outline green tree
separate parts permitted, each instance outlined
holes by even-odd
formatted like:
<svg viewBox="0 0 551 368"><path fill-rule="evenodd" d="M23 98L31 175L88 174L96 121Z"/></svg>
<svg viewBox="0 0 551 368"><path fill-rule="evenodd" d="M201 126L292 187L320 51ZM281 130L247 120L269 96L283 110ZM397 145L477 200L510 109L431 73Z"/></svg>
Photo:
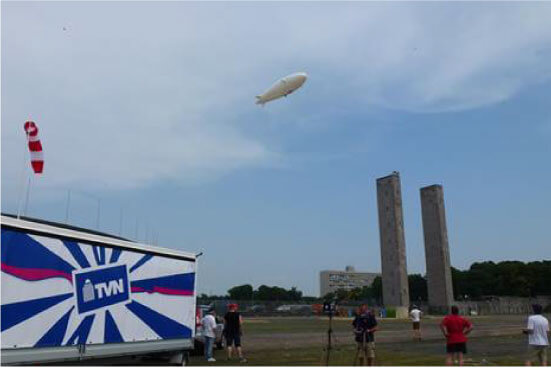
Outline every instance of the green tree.
<svg viewBox="0 0 551 368"><path fill-rule="evenodd" d="M545 260L543 261L525 263L517 261L505 261L497 263L491 262L477 262L472 264L468 270L463 271L452 268L452 279L454 290L454 295L456 299L461 300L466 296L471 299L477 299L483 296L522 296L551 295L551 260Z"/></svg>
<svg viewBox="0 0 551 368"><path fill-rule="evenodd" d="M338 289L335 294L336 294L336 299L340 301L348 300L349 295L349 291L348 291L344 289Z"/></svg>
<svg viewBox="0 0 551 368"><path fill-rule="evenodd" d="M253 296L253 288L250 284L246 284L244 285L236 286L228 290L228 292L230 299L237 300L251 300Z"/></svg>
<svg viewBox="0 0 551 368"><path fill-rule="evenodd" d="M254 299L257 300L267 301L268 300L272 300L271 288L265 285L261 285L258 289L254 291Z"/></svg>
<svg viewBox="0 0 551 368"><path fill-rule="evenodd" d="M287 291L283 288L276 286L272 287L265 285L261 285L258 290L254 292L255 299L259 300L268 301L275 301L286 300L288 295L287 296Z"/></svg>
<svg viewBox="0 0 551 368"><path fill-rule="evenodd" d="M288 300L297 301L301 300L302 298L302 292L298 290L297 289L296 287L292 287L288 292L287 290L287 296Z"/></svg>
<svg viewBox="0 0 551 368"><path fill-rule="evenodd" d="M411 301L425 301L428 299L427 292L427 280L422 275L418 274L413 274L408 276L409 294Z"/></svg>
<svg viewBox="0 0 551 368"><path fill-rule="evenodd" d="M373 297L379 302L381 302L383 294L382 289L382 280L381 276L376 276L371 286L372 292Z"/></svg>

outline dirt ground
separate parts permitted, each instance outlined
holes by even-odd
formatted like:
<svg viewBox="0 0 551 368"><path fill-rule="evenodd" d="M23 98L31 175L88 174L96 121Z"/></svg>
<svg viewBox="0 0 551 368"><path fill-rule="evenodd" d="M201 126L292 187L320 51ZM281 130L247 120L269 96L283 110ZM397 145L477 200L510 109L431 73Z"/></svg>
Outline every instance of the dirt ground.
<svg viewBox="0 0 551 368"><path fill-rule="evenodd" d="M327 318L277 318L267 319L263 318L261 328L258 328L258 322L253 319L244 322L244 344L246 340L248 351L283 348L317 346L327 342L327 332L329 325ZM470 337L505 336L512 336L517 335L522 338L521 330L524 326L525 316L506 316L494 317L476 317L471 319L475 327ZM376 343L408 343L412 341L411 334L411 325L409 321L388 319L379 321L379 330L376 334ZM352 319L339 319L333 321L333 341L335 345L344 344L353 344L353 336L351 327ZM422 329L423 339L427 341L444 341L439 326L441 318L427 318L423 320Z"/></svg>
<svg viewBox="0 0 551 368"><path fill-rule="evenodd" d="M327 345L327 331L329 327L328 317L313 317L295 318L276 317L272 318L249 318L244 321L243 347L251 365L321 365L324 361L324 350ZM423 341L419 342L412 339L411 323L407 320L384 319L379 321L379 330L376 334L377 363L381 365L443 365L445 342L439 328L441 318L427 317L422 322ZM526 316L481 316L470 318L474 326L468 345L467 365L523 365L527 342L521 331L525 324ZM353 365L355 351L351 324L353 319L343 318L335 318L332 325L333 332L330 365ZM215 355L218 361L215 365L236 365L236 361L227 361L224 352L218 350ZM191 360L191 365L205 365L204 358L195 356Z"/></svg>

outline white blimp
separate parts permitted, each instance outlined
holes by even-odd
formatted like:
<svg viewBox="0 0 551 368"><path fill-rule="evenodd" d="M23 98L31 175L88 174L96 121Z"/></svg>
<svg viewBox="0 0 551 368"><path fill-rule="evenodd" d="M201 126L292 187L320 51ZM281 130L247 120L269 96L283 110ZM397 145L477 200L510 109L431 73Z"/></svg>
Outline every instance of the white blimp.
<svg viewBox="0 0 551 368"><path fill-rule="evenodd" d="M281 97L285 97L296 90L302 86L308 77L306 73L302 72L298 72L287 76L281 79L276 82L267 90L262 94L256 96L256 104L260 104L263 105L267 102L277 99Z"/></svg>

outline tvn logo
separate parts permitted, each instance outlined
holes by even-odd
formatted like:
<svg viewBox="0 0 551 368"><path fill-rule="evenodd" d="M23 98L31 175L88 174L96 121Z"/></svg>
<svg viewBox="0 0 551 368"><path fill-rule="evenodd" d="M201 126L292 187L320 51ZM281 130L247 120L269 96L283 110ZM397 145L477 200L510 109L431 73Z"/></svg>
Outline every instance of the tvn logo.
<svg viewBox="0 0 551 368"><path fill-rule="evenodd" d="M76 291L77 305L78 313L82 314L116 304L126 302L130 300L130 294L127 269L126 265L110 266L98 268L91 271L85 271L74 273L74 283Z"/></svg>

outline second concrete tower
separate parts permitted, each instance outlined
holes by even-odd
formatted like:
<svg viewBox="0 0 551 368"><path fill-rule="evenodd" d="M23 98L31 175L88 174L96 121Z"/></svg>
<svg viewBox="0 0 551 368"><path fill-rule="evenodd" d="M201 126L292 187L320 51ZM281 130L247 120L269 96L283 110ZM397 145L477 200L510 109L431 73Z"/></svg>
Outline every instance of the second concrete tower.
<svg viewBox="0 0 551 368"><path fill-rule="evenodd" d="M400 318L404 318L408 316L409 295L405 243L401 191L400 177L398 172L393 172L391 175L377 179L377 195L381 252L382 272L383 301L386 307L396 308L396 317Z"/></svg>
<svg viewBox="0 0 551 368"><path fill-rule="evenodd" d="M446 313L453 302L452 278L451 274L449 249L443 193L443 189L441 185L432 185L420 189L421 198L422 216L425 244L428 297L429 306L432 312L441 313Z"/></svg>

